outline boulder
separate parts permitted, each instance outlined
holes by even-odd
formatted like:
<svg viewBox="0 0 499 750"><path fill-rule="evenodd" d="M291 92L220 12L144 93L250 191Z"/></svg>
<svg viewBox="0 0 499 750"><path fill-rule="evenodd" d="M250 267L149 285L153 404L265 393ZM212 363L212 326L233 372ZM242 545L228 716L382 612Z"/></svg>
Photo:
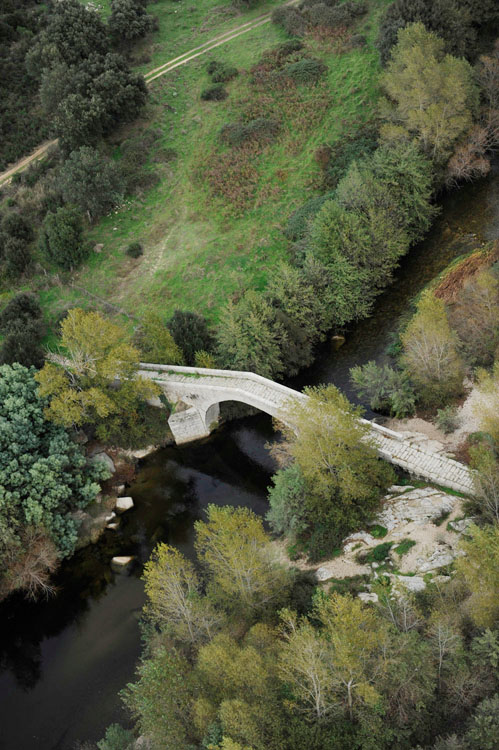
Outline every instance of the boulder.
<svg viewBox="0 0 499 750"><path fill-rule="evenodd" d="M99 462L104 464L109 471L111 475L115 473L116 469L115 470L115 465L112 459L104 452L99 452L93 456L90 460L91 463L97 463Z"/></svg>
<svg viewBox="0 0 499 750"><path fill-rule="evenodd" d="M361 592L358 594L358 598L362 601L366 603L370 602L374 603L378 602L378 595L375 593Z"/></svg>
<svg viewBox="0 0 499 750"><path fill-rule="evenodd" d="M111 561L111 567L113 571L118 573L125 572L129 567L134 560L134 556L114 556Z"/></svg>
<svg viewBox="0 0 499 750"><path fill-rule="evenodd" d="M120 485L115 486L114 491L115 489L116 494L119 496L123 495L125 491L125 486L124 484L120 484Z"/></svg>
<svg viewBox="0 0 499 750"><path fill-rule="evenodd" d="M119 527L119 522L114 522L106 524L108 525L105 527L110 530L117 530Z"/></svg>
<svg viewBox="0 0 499 750"><path fill-rule="evenodd" d="M134 503L132 497L128 496L124 496L126 497L121 497L117 498L115 508L118 513L122 513L134 507Z"/></svg>
<svg viewBox="0 0 499 750"><path fill-rule="evenodd" d="M132 456L137 459L142 459L147 456L155 452L158 448L154 445L150 445L145 448L131 451Z"/></svg>
<svg viewBox="0 0 499 750"><path fill-rule="evenodd" d="M392 577L409 591L415 593L422 591L426 588L426 584L422 577L416 576L394 576Z"/></svg>

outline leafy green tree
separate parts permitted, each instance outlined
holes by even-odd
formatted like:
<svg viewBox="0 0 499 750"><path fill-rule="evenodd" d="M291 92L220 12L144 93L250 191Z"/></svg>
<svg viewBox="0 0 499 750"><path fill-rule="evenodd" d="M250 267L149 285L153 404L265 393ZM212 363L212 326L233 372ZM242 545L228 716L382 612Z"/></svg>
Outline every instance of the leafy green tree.
<svg viewBox="0 0 499 750"><path fill-rule="evenodd" d="M202 592L202 583L193 563L185 558L177 549L165 544L159 544L144 568L145 589L148 599L146 614L155 625L172 635L174 639L195 646L211 638L219 627L223 619L222 613L216 611Z"/></svg>
<svg viewBox="0 0 499 750"><path fill-rule="evenodd" d="M282 613L284 641L280 657L281 676L289 684L297 707L307 712L312 720L319 722L333 712L344 711L350 720L360 716L365 708L372 710L382 705L382 698L378 687L380 679L386 669L386 663L383 652L388 645L389 638L387 625L371 608L367 608L357 599L335 593L330 597L319 596L313 616L320 624L319 628L314 627L306 617L299 621L295 614L286 610Z"/></svg>
<svg viewBox="0 0 499 750"><path fill-rule="evenodd" d="M490 270L483 270L465 282L449 312L450 324L459 337L459 347L468 363L474 365L486 366L492 364L494 354L499 342L499 278Z"/></svg>
<svg viewBox="0 0 499 750"><path fill-rule="evenodd" d="M274 309L276 318L283 326L286 338L286 345L282 351L283 365L287 375L293 375L313 361L313 347L323 337L325 316L322 301L301 271L285 263L280 263L270 276L265 292L265 296Z"/></svg>
<svg viewBox="0 0 499 750"><path fill-rule="evenodd" d="M425 29L422 23L413 23L398 32L398 41L382 81L383 87L389 99L386 109L386 117L392 122L381 127L381 140L414 139L426 155L438 164L445 162L451 154L454 143L470 129L478 103L478 96L471 67L464 59L459 59L445 53L443 41Z"/></svg>
<svg viewBox="0 0 499 750"><path fill-rule="evenodd" d="M285 718L280 694L281 686L278 674L277 652L278 644L275 632L269 627L260 623L251 628L240 643L226 633L216 635L211 642L200 649L197 665L201 688L201 698L196 701L194 710L198 727L202 732L211 717L217 717L224 736L244 747L250 747L256 750L279 750L284 746Z"/></svg>
<svg viewBox="0 0 499 750"><path fill-rule="evenodd" d="M379 366L372 360L363 365L351 368L350 373L352 384L360 399L367 402L372 410L389 413L399 419L414 413L415 401L415 395L406 372L402 370L397 370L386 364Z"/></svg>
<svg viewBox="0 0 499 750"><path fill-rule="evenodd" d="M481 370L478 371L477 385L478 397L475 408L475 412L480 422L481 429L490 434L496 446L499 447L499 359L497 359L491 371Z"/></svg>
<svg viewBox="0 0 499 750"><path fill-rule="evenodd" d="M286 412L287 425L283 429L289 445L289 453L299 467L306 484L306 501L305 505L307 528L304 535L312 555L324 555L351 531L370 519L378 506L382 493L395 477L389 465L379 460L374 442L369 436L369 427L360 421L361 409L350 404L344 395L333 385L304 389L308 398L289 405ZM300 426L296 433L292 425Z"/></svg>
<svg viewBox="0 0 499 750"><path fill-rule="evenodd" d="M484 699L475 710L471 726L465 736L468 747L472 750L493 750L499 746L499 693L489 698Z"/></svg>
<svg viewBox="0 0 499 750"><path fill-rule="evenodd" d="M163 323L160 317L152 312L148 312L144 317L138 330L135 335L135 343L140 350L144 361L160 364L164 364L179 365L183 364L183 355L181 350L176 344L170 331Z"/></svg>
<svg viewBox="0 0 499 750"><path fill-rule="evenodd" d="M77 523L71 516L72 511L84 507L95 498L99 490L97 479L102 477L102 469L88 466L82 450L71 438L65 429L46 420L44 412L48 402L37 394L37 386L32 371L18 364L0 366L0 416L2 427L0 434L0 520L17 535L25 527L43 528L56 545L60 556L66 556L72 553L77 539Z"/></svg>
<svg viewBox="0 0 499 750"><path fill-rule="evenodd" d="M31 73L36 76L40 74L42 70L49 67L58 62L62 62L68 65L78 64L93 53L103 54L108 50L109 44L105 26L102 22L99 13L89 9L76 0L62 0L51 3L46 25L29 54L28 64Z"/></svg>
<svg viewBox="0 0 499 750"><path fill-rule="evenodd" d="M176 309L167 324L177 346L183 353L186 364L190 366L195 365L195 356L196 352L201 351L211 352L213 348L213 339L208 329L206 319L201 315L194 313Z"/></svg>
<svg viewBox="0 0 499 750"><path fill-rule="evenodd" d="M376 45L381 55L382 64L387 63L396 44L399 30L414 22L421 22L430 31L442 38L445 42L446 51L458 57L466 56L473 53L476 40L476 32L472 26L473 19L469 11L460 0L395 0L386 10L382 20Z"/></svg>
<svg viewBox="0 0 499 750"><path fill-rule="evenodd" d="M403 349L402 362L410 377L422 402L426 404L438 405L461 392L464 373L464 366L458 352L458 341L449 324L444 303L431 292L425 292L417 304L417 310L401 337Z"/></svg>
<svg viewBox="0 0 499 750"><path fill-rule="evenodd" d="M497 596L497 592L499 584L499 525L495 525L482 528L475 526L470 527L471 540L460 543L466 555L456 560L456 567L461 577L469 587L470 597L466 603L473 622L479 627L494 627L499 620L499 602Z"/></svg>
<svg viewBox="0 0 499 750"><path fill-rule="evenodd" d="M138 676L137 682L128 684L121 694L122 699L136 721L141 734L147 735L156 747L166 750L176 750L187 747L192 736L191 700L194 687L191 671L188 662L174 651L161 647L154 652L151 658L142 661L137 670Z"/></svg>
<svg viewBox="0 0 499 750"><path fill-rule="evenodd" d="M270 378L282 375L284 371L283 351L287 341L286 331L282 322L276 317L274 309L263 295L253 290L248 290L236 304L230 302L223 311L217 332L218 356L222 366L229 369L251 371Z"/></svg>
<svg viewBox="0 0 499 750"><path fill-rule="evenodd" d="M14 212L9 212L4 218L2 222L2 230L9 236L29 244L34 238L33 228L21 214Z"/></svg>
<svg viewBox="0 0 499 750"><path fill-rule="evenodd" d="M268 522L275 533L282 534L292 541L302 536L306 528L306 484L297 463L277 472L272 478L273 486L268 488L268 497L270 508L266 516Z"/></svg>
<svg viewBox="0 0 499 750"><path fill-rule="evenodd" d="M140 0L112 0L111 5L111 14L108 23L108 29L114 44L119 45L125 42L130 43L144 36L154 28L154 18L146 12L144 5Z"/></svg>
<svg viewBox="0 0 499 750"><path fill-rule="evenodd" d="M133 750L135 739L133 734L130 730L124 729L120 724L113 724L106 728L105 737L97 743L98 750Z"/></svg>
<svg viewBox="0 0 499 750"><path fill-rule="evenodd" d="M0 364L11 364L17 362L27 367L33 366L41 367L44 360L44 353L40 345L41 340L45 333L45 326L43 320L42 311L38 300L34 294L26 293L20 293L11 299L0 313L0 331L5 337L0 350Z"/></svg>
<svg viewBox="0 0 499 750"><path fill-rule="evenodd" d="M82 217L78 210L69 206L64 206L57 209L55 213L49 212L44 219L39 238L39 245L46 258L65 270L71 270L79 265L88 253L88 249L83 240L83 228Z"/></svg>
<svg viewBox="0 0 499 750"><path fill-rule="evenodd" d="M257 610L271 602L282 601L290 585L290 579L288 573L277 561L268 536L264 530L262 520L247 508L220 507L209 504L207 511L207 522L199 521L195 523L196 537L195 546L198 557L205 567L209 580L209 593L215 602L222 602L228 607L233 605L245 610Z"/></svg>
<svg viewBox="0 0 499 750"><path fill-rule="evenodd" d="M60 184L64 200L68 203L76 204L83 212L87 213L89 220L97 218L122 200L125 189L119 165L105 157L96 150L87 146L83 146L77 151L72 152L61 169L60 176Z"/></svg>
<svg viewBox="0 0 499 750"><path fill-rule="evenodd" d="M474 470L473 474L474 494L473 502L476 508L489 523L499 523L499 462L491 449L482 445L470 448L471 465Z"/></svg>
<svg viewBox="0 0 499 750"><path fill-rule="evenodd" d="M137 404L157 395L158 390L152 381L137 376L139 357L138 351L129 343L124 329L102 317L99 313L86 311L76 308L71 310L61 324L61 337L60 344L64 354L49 355L50 360L36 376L40 386L40 394L50 399L49 404L45 410L46 417L58 424L69 427L89 423L98 425L97 435L106 434L106 425L114 415L124 418L136 408Z"/></svg>
<svg viewBox="0 0 499 750"><path fill-rule="evenodd" d="M7 276L11 278L17 278L28 270L31 263L31 252L29 246L24 239L8 236L5 241L4 246L4 265Z"/></svg>

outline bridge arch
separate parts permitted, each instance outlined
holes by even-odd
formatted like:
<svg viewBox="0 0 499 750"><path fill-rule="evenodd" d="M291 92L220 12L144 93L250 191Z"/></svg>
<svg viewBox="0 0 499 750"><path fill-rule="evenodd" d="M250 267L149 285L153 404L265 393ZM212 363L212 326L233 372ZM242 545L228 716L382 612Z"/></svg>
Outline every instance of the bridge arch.
<svg viewBox="0 0 499 750"><path fill-rule="evenodd" d="M253 373L213 369L196 368L140 363L139 375L151 379L160 386L168 400L174 407L169 419L169 424L176 442L180 444L208 436L219 418L219 403L226 401L238 401L254 407L289 424L286 413L290 403L308 399L306 395ZM467 494L473 494L473 477L468 467L444 455L431 452L413 443L405 436L376 424L363 420L370 428L370 435L376 446L380 457L403 468L414 475Z"/></svg>

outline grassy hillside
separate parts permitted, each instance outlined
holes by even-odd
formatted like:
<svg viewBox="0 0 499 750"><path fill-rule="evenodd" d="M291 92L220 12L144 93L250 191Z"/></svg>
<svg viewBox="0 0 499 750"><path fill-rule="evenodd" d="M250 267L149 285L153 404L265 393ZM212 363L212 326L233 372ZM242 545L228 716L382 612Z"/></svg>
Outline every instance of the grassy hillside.
<svg viewBox="0 0 499 750"><path fill-rule="evenodd" d="M74 279L78 286L137 316L152 307L166 317L177 307L199 311L214 321L229 297L251 286L262 288L269 268L286 255L287 242L281 229L293 209L318 192L321 172L313 156L318 146L325 143L334 144L352 135L375 114L379 65L373 42L376 35L376 21L385 4L377 1L357 31L367 34L367 47L342 51L341 45L309 39L307 55L321 58L327 64L327 74L317 86L305 85L286 92L259 92L251 82L249 68L258 61L264 51L286 38L280 30L269 23L217 49L216 58L239 68L240 76L228 84L229 98L223 102L201 102L199 93L209 82L206 65L211 53L153 82L146 120L139 125L161 129L161 145L177 154L173 161L154 165L162 177L157 187L130 201L98 224L90 233L92 244L104 244L102 253L93 253L88 263ZM231 163L228 148L220 145L218 135L223 124L251 114L259 116L263 111L282 121L278 139L241 165ZM64 285L43 291L42 298L54 318L66 304L93 305L96 298ZM213 193L206 176L222 157L234 174L233 182L244 181L233 202ZM134 261L123 253L130 241L139 239L144 245L144 256Z"/></svg>

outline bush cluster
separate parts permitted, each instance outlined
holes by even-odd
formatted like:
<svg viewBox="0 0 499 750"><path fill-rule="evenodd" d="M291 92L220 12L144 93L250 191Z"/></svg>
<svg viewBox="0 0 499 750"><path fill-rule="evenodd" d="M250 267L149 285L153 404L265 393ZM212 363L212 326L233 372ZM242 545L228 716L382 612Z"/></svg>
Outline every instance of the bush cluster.
<svg viewBox="0 0 499 750"><path fill-rule="evenodd" d="M235 78L238 74L238 69L225 63L213 60L207 66L207 71L210 76L213 83L225 83Z"/></svg>
<svg viewBox="0 0 499 750"><path fill-rule="evenodd" d="M314 29L323 29L330 30L348 28L361 16L367 12L368 4L363 0L348 0L342 4L335 0L307 0L298 7L281 7L274 10L272 14L272 21L283 28L290 36L303 37L307 31Z"/></svg>
<svg viewBox="0 0 499 750"><path fill-rule="evenodd" d="M235 147L240 146L249 142L257 142L262 143L272 141L277 135L280 129L280 125L276 120L267 118L260 117L245 123L243 122L226 124L220 132L220 139L227 145Z"/></svg>
<svg viewBox="0 0 499 750"><path fill-rule="evenodd" d="M143 248L140 242L135 241L129 244L126 250L126 254L130 257L135 259L139 257L143 254Z"/></svg>
<svg viewBox="0 0 499 750"><path fill-rule="evenodd" d="M228 92L221 83L219 83L208 87L202 90L201 95L201 99L205 101L221 101L225 100L228 96Z"/></svg>

